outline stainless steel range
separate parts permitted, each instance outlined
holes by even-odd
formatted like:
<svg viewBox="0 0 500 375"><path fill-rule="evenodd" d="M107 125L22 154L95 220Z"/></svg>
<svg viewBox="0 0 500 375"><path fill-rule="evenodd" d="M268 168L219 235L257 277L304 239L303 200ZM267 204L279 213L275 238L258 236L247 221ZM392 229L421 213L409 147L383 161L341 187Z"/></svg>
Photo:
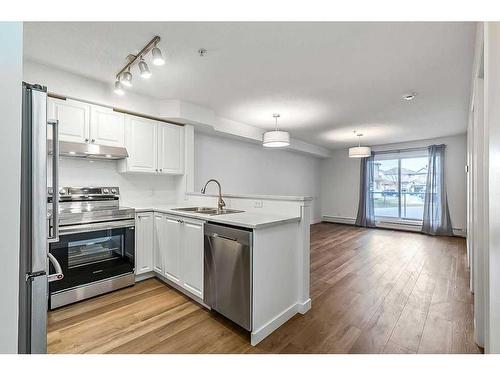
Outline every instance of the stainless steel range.
<svg viewBox="0 0 500 375"><path fill-rule="evenodd" d="M49 252L55 257L61 267L63 278L50 284L49 288L50 296L50 310L59 307L134 284L135 242L135 209L119 206L119 187L61 187L58 192L59 200L59 241L51 244ZM50 187L48 193L48 203L52 202L53 193Z"/></svg>

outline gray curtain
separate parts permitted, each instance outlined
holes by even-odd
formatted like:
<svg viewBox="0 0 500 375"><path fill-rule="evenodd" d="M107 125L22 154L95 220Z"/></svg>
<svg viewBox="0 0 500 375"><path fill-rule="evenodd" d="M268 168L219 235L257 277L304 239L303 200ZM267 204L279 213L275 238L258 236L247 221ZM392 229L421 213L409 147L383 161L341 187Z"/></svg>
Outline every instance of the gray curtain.
<svg viewBox="0 0 500 375"><path fill-rule="evenodd" d="M441 145L433 145L428 147L429 156L427 180L424 206L422 232L427 234L436 235L447 235L452 236L453 232L447 199L444 165L445 163L445 150L446 146L443 144Z"/></svg>
<svg viewBox="0 0 500 375"><path fill-rule="evenodd" d="M358 211L355 225L365 227L375 227L375 219L373 197L372 188L373 190L374 172L374 154L372 153L370 157L364 158L361 159L360 172L360 189Z"/></svg>

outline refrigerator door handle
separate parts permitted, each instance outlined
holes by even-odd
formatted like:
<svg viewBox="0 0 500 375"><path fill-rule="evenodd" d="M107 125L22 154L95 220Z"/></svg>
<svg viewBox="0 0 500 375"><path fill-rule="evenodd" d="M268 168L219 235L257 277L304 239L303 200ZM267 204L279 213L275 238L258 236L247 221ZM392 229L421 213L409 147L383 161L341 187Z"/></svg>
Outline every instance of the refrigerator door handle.
<svg viewBox="0 0 500 375"><path fill-rule="evenodd" d="M53 229L48 236L49 243L59 242L59 173L59 127L58 120L50 120L46 123L53 126L52 157L52 192L53 190L52 198L52 214L50 220L52 225L48 227Z"/></svg>
<svg viewBox="0 0 500 375"><path fill-rule="evenodd" d="M55 269L56 273L47 275L47 279L49 283L51 282L60 280L64 278L64 275L61 267L59 263L55 257L52 254L48 253L48 258L49 260L52 264Z"/></svg>

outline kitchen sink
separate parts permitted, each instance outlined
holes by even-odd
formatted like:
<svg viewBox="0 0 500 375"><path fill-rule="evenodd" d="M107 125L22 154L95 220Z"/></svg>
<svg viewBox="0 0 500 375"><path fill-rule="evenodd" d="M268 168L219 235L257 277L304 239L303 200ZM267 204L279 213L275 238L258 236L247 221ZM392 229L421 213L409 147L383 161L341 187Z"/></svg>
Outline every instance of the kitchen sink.
<svg viewBox="0 0 500 375"><path fill-rule="evenodd" d="M226 209L218 210L217 208L209 207L187 207L185 208L176 208L172 209L175 211L188 212L203 214L210 215L218 215L235 213L239 213L244 212L244 211L232 209Z"/></svg>

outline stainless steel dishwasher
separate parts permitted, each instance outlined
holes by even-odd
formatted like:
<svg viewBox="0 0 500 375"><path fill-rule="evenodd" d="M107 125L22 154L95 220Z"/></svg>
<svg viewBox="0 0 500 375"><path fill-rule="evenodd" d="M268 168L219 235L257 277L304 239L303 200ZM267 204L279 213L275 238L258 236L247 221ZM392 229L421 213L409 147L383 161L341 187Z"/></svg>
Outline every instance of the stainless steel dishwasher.
<svg viewBox="0 0 500 375"><path fill-rule="evenodd" d="M252 231L210 223L206 223L204 233L204 302L213 309L250 332L252 327Z"/></svg>

